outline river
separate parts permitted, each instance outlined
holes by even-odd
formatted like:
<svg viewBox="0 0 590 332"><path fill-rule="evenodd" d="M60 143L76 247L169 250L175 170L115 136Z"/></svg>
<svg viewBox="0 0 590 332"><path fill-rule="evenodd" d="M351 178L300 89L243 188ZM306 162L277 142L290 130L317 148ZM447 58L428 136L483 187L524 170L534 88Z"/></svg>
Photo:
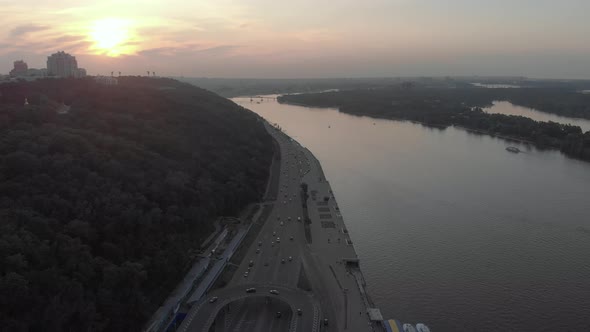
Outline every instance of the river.
<svg viewBox="0 0 590 332"><path fill-rule="evenodd" d="M537 121L551 121L564 124L569 124L579 126L583 132L590 131L590 120L578 118L573 118L561 116L555 114L543 112L533 109L515 105L506 101L494 101L493 106L484 108L483 110L488 113L498 113L508 115L515 115L527 117Z"/></svg>
<svg viewBox="0 0 590 332"><path fill-rule="evenodd" d="M249 98L234 98L235 102L254 111L273 123L277 123L292 137L311 150L320 161L333 189L359 256L370 294L385 317L412 323L425 322L434 332L451 331L590 331L590 163L567 158L557 151L541 151L527 146L453 128L442 130L429 128L413 123L352 116L330 109L310 108L279 104L275 101L251 102ZM504 150L507 145L517 145L524 153L514 154Z"/></svg>

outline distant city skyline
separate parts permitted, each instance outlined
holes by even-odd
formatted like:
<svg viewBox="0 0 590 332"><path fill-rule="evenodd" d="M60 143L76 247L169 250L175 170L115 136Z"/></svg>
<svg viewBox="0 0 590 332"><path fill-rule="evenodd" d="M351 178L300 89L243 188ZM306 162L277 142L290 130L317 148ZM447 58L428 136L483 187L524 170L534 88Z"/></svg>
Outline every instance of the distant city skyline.
<svg viewBox="0 0 590 332"><path fill-rule="evenodd" d="M496 0L374 0L370 1L342 0L333 2L252 0L237 3L229 0L207 1L167 1L143 0L121 1L57 0L50 2L23 0L0 5L2 17L0 40L0 73L8 74L16 60L22 59L32 68L44 68L47 55L63 50L76 55L78 61L85 64L89 74L104 75L121 71L123 75L145 75L147 70L166 76L276 78L423 76L524 76L536 78L590 79L590 45L588 41L590 1L578 0L553 1L549 0L524 0L520 1Z"/></svg>

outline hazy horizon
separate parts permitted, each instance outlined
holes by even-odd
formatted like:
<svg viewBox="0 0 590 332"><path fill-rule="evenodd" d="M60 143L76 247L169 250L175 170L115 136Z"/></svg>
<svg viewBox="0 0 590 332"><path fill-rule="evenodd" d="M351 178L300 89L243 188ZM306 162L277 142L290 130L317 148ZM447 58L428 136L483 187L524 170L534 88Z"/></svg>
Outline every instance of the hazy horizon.
<svg viewBox="0 0 590 332"><path fill-rule="evenodd" d="M91 1L56 0L50 3L40 3L34 0L23 0L16 3L3 2L0 6L3 21L0 25L4 32L0 38L0 73L9 73L14 61L22 59L32 68L45 68L47 56L61 49L76 56L80 67L86 68L89 74L108 74L112 71L130 75L141 75L150 70L164 76L227 78L311 78L430 76L519 76L554 79L590 79L590 49L586 34L590 29L590 23L584 16L590 9L590 1L572 0L562 2L525 0L514 3L506 0L492 1L376 0L361 3L353 0L347 0L329 4L308 0L286 3L267 0L255 0L239 4L226 0L212 2L198 1L105 1L98 3Z"/></svg>

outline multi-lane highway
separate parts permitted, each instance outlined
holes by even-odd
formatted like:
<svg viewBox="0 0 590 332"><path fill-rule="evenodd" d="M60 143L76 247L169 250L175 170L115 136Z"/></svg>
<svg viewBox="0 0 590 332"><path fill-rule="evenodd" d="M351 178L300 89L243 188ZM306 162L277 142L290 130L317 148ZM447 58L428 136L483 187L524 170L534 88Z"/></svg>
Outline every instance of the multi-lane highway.
<svg viewBox="0 0 590 332"><path fill-rule="evenodd" d="M228 285L220 290L213 291L192 307L179 331L209 331L212 326L214 331L329 331L368 331L380 329L378 324L372 325L367 312L370 303L364 289L364 283L355 252L329 184L325 179L320 164L311 153L279 130L267 124L267 128L280 145L281 157L279 188L276 201L266 203L273 205L272 211ZM307 184L308 199L303 205L302 182ZM306 211L310 222L306 224ZM271 289L279 294L270 294Z"/></svg>

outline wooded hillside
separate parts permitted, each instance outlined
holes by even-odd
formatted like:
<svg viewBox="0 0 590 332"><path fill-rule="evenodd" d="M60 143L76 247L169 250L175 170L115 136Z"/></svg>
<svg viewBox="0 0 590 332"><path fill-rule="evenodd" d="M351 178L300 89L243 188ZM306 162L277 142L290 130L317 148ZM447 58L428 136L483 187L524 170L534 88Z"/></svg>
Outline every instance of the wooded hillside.
<svg viewBox="0 0 590 332"><path fill-rule="evenodd" d="M256 115L210 92L169 79L121 77L117 86L99 85L91 79L54 79L0 85L0 331L138 331L182 277L200 243L213 230L212 223L217 216L234 215L248 204L260 199L265 188L272 152L272 140ZM65 110L70 106L67 114L56 113ZM26 97L30 105L23 105Z"/></svg>

